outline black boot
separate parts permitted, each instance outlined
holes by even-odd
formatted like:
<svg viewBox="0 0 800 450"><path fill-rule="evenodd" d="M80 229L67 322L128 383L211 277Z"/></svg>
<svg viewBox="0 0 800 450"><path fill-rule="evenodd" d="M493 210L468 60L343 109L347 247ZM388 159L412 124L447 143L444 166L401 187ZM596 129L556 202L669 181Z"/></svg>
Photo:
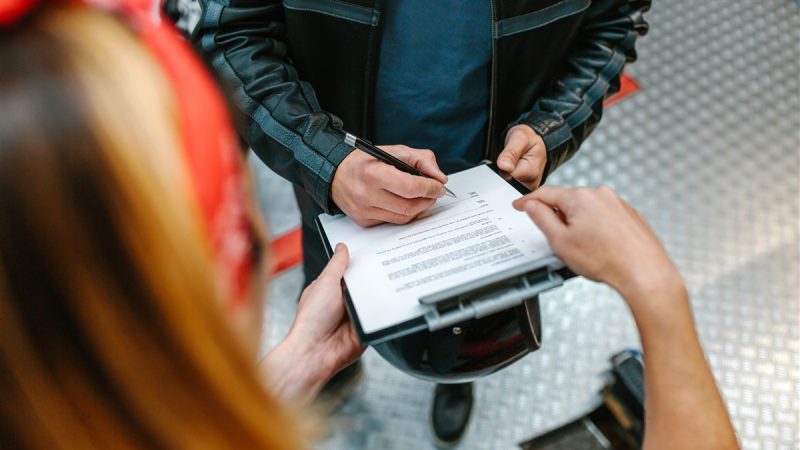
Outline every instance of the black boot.
<svg viewBox="0 0 800 450"><path fill-rule="evenodd" d="M431 419L432 427L437 446L441 448L449 448L458 443L465 431L471 414L473 403L473 386L471 382L462 384L438 384L435 389Z"/></svg>

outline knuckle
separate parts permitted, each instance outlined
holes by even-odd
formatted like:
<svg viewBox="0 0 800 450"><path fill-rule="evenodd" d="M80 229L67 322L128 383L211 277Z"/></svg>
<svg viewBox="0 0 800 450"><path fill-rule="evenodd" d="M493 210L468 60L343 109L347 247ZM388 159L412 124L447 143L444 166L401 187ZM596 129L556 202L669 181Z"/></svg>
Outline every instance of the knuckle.
<svg viewBox="0 0 800 450"><path fill-rule="evenodd" d="M417 183L412 177L408 176L403 178L399 185L400 193L405 196L411 198L415 197L419 195L420 189Z"/></svg>
<svg viewBox="0 0 800 450"><path fill-rule="evenodd" d="M438 189L437 184L427 180L419 189L421 196L428 197L435 195Z"/></svg>
<svg viewBox="0 0 800 450"><path fill-rule="evenodd" d="M430 197L434 196L440 192L444 191L445 187L443 183L442 183L437 180L428 180L426 188Z"/></svg>
<svg viewBox="0 0 800 450"><path fill-rule="evenodd" d="M616 197L616 193L612 188L607 185L601 185L595 190L600 194L609 197Z"/></svg>
<svg viewBox="0 0 800 450"><path fill-rule="evenodd" d="M412 215L404 215L399 217L398 218L398 222L396 223L403 224L407 224L413 220L414 216Z"/></svg>
<svg viewBox="0 0 800 450"><path fill-rule="evenodd" d="M410 216L414 214L414 207L413 203L409 202L403 202L400 207L398 213L400 215L404 217L406 216Z"/></svg>
<svg viewBox="0 0 800 450"><path fill-rule="evenodd" d="M367 202L368 196L366 189L360 186L353 188L352 197L355 202L359 204L363 204Z"/></svg>
<svg viewBox="0 0 800 450"><path fill-rule="evenodd" d="M393 213L395 214L388 215L386 219L387 222L395 224L404 224L405 222L404 223L405 216L403 216L399 214Z"/></svg>
<svg viewBox="0 0 800 450"><path fill-rule="evenodd" d="M380 165L376 164L364 164L362 171L362 179L366 182L371 183L379 179L380 175L378 174Z"/></svg>
<svg viewBox="0 0 800 450"><path fill-rule="evenodd" d="M415 217L429 207L433 201L425 199L427 200L418 201L410 205L409 212L409 216Z"/></svg>
<svg viewBox="0 0 800 450"><path fill-rule="evenodd" d="M593 194L591 190L587 188L578 188L575 192L575 198L580 201L585 201L591 198Z"/></svg>

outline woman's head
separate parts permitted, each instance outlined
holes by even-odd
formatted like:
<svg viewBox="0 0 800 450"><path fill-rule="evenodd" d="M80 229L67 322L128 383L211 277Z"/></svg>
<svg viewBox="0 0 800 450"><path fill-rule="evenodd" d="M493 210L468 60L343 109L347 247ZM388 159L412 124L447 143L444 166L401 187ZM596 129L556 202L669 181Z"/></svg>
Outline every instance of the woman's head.
<svg viewBox="0 0 800 450"><path fill-rule="evenodd" d="M238 297L237 279L246 279L247 288L259 284L257 278L242 276L237 255L250 254L256 227L239 221L246 203L240 198L233 202L206 200L233 188L223 185L236 176L223 176L200 188L198 174L214 173L214 167L202 167L209 150L192 154L187 142L186 115L175 87L175 76L157 55L160 50L143 45L139 37L112 15L78 6L42 7L16 26L0 29L0 385L2 396L0 438L3 446L47 448L192 447L282 448L294 446L290 423L263 392L252 357L233 333L223 314L228 299ZM220 229L249 236L220 244ZM227 214L214 212L217 204L227 205Z"/></svg>

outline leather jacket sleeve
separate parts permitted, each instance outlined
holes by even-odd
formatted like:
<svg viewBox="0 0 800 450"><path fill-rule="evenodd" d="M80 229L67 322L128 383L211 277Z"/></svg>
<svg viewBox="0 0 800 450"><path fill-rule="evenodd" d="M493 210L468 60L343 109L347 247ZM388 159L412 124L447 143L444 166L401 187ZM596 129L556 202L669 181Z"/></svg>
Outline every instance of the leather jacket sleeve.
<svg viewBox="0 0 800 450"><path fill-rule="evenodd" d="M343 142L342 123L338 118L322 110L310 85L298 79L297 72L288 60L282 3L278 0L201 0L202 12L199 23L192 33L192 40L231 91L237 108L243 116L239 122L239 131L254 151L270 168L306 191L327 212L335 212L336 208L330 197L330 188L336 167L353 150Z"/></svg>
<svg viewBox="0 0 800 450"><path fill-rule="evenodd" d="M543 139L547 149L547 161L543 178L572 157L601 119L604 99L619 90L621 73L626 62L633 62L637 58L634 46L636 39L647 32L648 26L642 16L650 7L651 0L594 0L586 13L580 31L561 71L550 89L534 103L532 110L524 114L508 127L523 123L531 126Z"/></svg>

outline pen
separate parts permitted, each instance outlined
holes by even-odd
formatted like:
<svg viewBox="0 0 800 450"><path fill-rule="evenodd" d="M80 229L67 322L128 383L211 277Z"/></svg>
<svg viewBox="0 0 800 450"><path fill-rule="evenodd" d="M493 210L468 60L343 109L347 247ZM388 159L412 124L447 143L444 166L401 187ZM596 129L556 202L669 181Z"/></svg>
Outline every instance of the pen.
<svg viewBox="0 0 800 450"><path fill-rule="evenodd" d="M432 178L419 170L411 166L399 159L377 147L368 141L357 137L349 133L345 133L345 137L344 142L348 145L352 146L390 165L403 172L413 175L428 178ZM456 198L455 194L445 186L446 195Z"/></svg>

